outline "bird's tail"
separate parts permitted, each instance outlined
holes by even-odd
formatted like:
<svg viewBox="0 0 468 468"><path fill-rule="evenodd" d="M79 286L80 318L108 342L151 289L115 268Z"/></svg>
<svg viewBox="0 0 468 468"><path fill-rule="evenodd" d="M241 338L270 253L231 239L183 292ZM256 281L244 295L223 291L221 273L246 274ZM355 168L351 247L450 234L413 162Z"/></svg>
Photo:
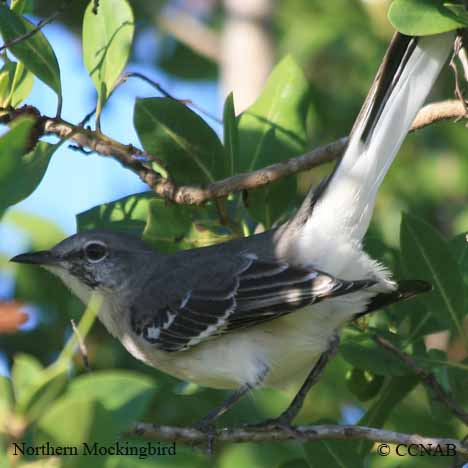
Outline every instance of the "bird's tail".
<svg viewBox="0 0 468 468"><path fill-rule="evenodd" d="M366 100L352 130L346 151L331 176L314 191L309 194L294 221L301 224L301 252L313 251L312 247L319 244L322 248L321 257L336 256L337 242L344 241L359 244L368 228L378 189L411 126L416 115L422 106L450 53L454 38L454 32L424 37L411 37L396 33L392 41ZM315 258L307 260L316 263Z"/></svg>

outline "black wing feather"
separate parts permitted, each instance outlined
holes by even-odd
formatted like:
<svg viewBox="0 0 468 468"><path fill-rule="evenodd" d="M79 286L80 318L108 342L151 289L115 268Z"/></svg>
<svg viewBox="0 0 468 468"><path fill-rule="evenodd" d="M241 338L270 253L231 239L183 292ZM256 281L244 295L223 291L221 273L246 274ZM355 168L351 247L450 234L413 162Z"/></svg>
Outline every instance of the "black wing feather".
<svg viewBox="0 0 468 468"><path fill-rule="evenodd" d="M131 323L133 331L162 350L170 352L186 350L207 339L242 328L254 326L292 312L307 305L369 287L375 284L375 280L349 281L340 280L320 271L294 267L282 262L270 262L258 260L255 256L244 254L237 270L230 269L225 278L213 278L213 287L208 289L209 283L189 291L177 304L167 305L151 313L140 313L139 309L134 307L131 312Z"/></svg>

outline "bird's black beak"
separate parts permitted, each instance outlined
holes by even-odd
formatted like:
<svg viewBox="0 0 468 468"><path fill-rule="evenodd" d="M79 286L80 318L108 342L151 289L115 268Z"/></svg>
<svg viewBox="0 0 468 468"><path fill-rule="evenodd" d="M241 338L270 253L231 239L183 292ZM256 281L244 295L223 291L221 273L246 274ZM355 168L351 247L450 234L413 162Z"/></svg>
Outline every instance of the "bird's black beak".
<svg viewBox="0 0 468 468"><path fill-rule="evenodd" d="M14 257L10 259L11 262L38 265L50 265L56 263L58 259L51 251L39 251L37 252L33 252L21 254Z"/></svg>

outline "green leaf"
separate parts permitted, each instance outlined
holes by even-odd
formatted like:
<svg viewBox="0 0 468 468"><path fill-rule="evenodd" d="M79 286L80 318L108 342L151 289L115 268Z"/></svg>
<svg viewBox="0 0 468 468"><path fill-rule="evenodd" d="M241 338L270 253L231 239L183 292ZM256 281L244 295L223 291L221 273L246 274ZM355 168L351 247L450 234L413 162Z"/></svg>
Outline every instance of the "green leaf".
<svg viewBox="0 0 468 468"><path fill-rule="evenodd" d="M147 220L150 200L154 199L154 193L150 192L140 193L141 194L127 196L109 203L99 205L77 215L77 222L78 232L81 232L93 229L100 229L117 231L140 237L144 231Z"/></svg>
<svg viewBox="0 0 468 468"><path fill-rule="evenodd" d="M427 353L428 358L442 362L438 365L434 364L430 367L430 372L434 375L437 381L449 396L452 394L452 390L449 375L449 368L442 363L447 362L447 356L446 352L438 349L430 349ZM434 393L427 387L424 388L430 405L430 411L431 417L437 421L446 422L451 416L451 411L444 404L434 397Z"/></svg>
<svg viewBox="0 0 468 468"><path fill-rule="evenodd" d="M457 262L459 266L464 279L465 285L468 285L468 242L467 233L463 233L454 237L450 242L450 247L453 255Z"/></svg>
<svg viewBox="0 0 468 468"><path fill-rule="evenodd" d="M466 390L468 387L468 357L463 362L465 365L465 369L448 366L448 374L450 386L452 390L452 396L454 400L458 402L459 405L466 408L468 405L468 393Z"/></svg>
<svg viewBox="0 0 468 468"><path fill-rule="evenodd" d="M112 413L114 422L118 431L128 429L131 423L143 417L145 411L156 391L157 387L153 380L146 376L126 371L106 371L97 373L84 375L72 381L67 394L67 398L79 397L85 395L88 399L99 401L105 409Z"/></svg>
<svg viewBox="0 0 468 468"><path fill-rule="evenodd" d="M12 383L10 379L4 376L0 376L0 421L7 421L10 414L13 413L14 405L14 398L13 394ZM0 422L0 434L2 431L2 426Z"/></svg>
<svg viewBox="0 0 468 468"><path fill-rule="evenodd" d="M61 102L61 92L60 71L58 62L54 52L50 44L41 31L37 31L32 36L10 47L11 52L36 76L55 92ZM0 31L5 42L9 42L34 30L36 26L7 8L4 4L0 4Z"/></svg>
<svg viewBox="0 0 468 468"><path fill-rule="evenodd" d="M311 465L305 460L300 458L296 458L291 460L290 460L279 465L278 466L277 468L309 468Z"/></svg>
<svg viewBox="0 0 468 468"><path fill-rule="evenodd" d="M15 204L28 197L37 187L45 174L52 155L61 143L53 145L45 142L39 142L32 151L17 158L12 163L10 171L0 174L0 182L2 189L0 193L0 207L7 207ZM13 157L10 153L9 157Z"/></svg>
<svg viewBox="0 0 468 468"><path fill-rule="evenodd" d="M84 15L83 24L83 56L85 65L98 93L98 102L96 116L98 120L103 105L110 95L118 78L125 66L130 54L134 30L134 20L132 10L127 0L100 0L98 14L93 13L94 2L90 1Z"/></svg>
<svg viewBox="0 0 468 468"><path fill-rule="evenodd" d="M11 126L11 130L0 137L0 187L3 187L0 191L0 218L1 220L6 210L10 205L11 197L7 190L3 188L14 179L14 175L19 165L19 162L27 149L29 137L34 121L30 117L25 117L15 121Z"/></svg>
<svg viewBox="0 0 468 468"><path fill-rule="evenodd" d="M149 202L147 222L143 233L142 238L157 248L164 251L174 251L178 250L177 245L187 234L191 226L191 212L190 207L179 205L168 205L162 200L158 199L154 199Z"/></svg>
<svg viewBox="0 0 468 468"><path fill-rule="evenodd" d="M275 68L269 78L261 95L252 106L242 113L239 119L238 129L239 135L239 150L235 172L249 172L256 169L291 158L304 152L306 147L306 120L309 103L309 88L308 83L301 69L291 57L286 57ZM296 186L296 180L293 176L250 192L247 205L251 214L267 228L285 211L295 194Z"/></svg>
<svg viewBox="0 0 468 468"><path fill-rule="evenodd" d="M441 33L456 29L468 25L468 19L464 13L464 16L456 4L453 9L454 4L444 3L439 0L394 0L390 7L388 15L391 24L399 31L404 34L421 36Z"/></svg>
<svg viewBox="0 0 468 468"><path fill-rule="evenodd" d="M76 446L81 447L84 442L92 444L108 444L115 440L121 428L116 425L113 412L105 408L100 400L88 397L85 393L78 397L75 395L59 399L47 410L37 422L35 428L35 442L39 445L46 443L57 446Z"/></svg>
<svg viewBox="0 0 468 468"><path fill-rule="evenodd" d="M401 361L391 353L385 350L374 341L369 333L360 331L350 328L344 329L341 337L340 352L346 361L354 366L364 370L369 370L375 374L382 375L394 375L399 376L407 374L411 372ZM379 331L385 338L394 343L397 347L401 349L401 342L395 335Z"/></svg>
<svg viewBox="0 0 468 468"><path fill-rule="evenodd" d="M33 13L34 9L34 0L12 0L11 3L11 10L20 15L25 14L29 14Z"/></svg>
<svg viewBox="0 0 468 468"><path fill-rule="evenodd" d="M163 200L154 197L152 191L140 194L132 195L106 204L100 205L77 215L78 232L94 229L105 229L125 233L142 238L157 249L167 252L172 252L183 249L205 246L233 239L233 233L218 223L216 210L211 202L202 207L175 205L168 204Z"/></svg>
<svg viewBox="0 0 468 468"><path fill-rule="evenodd" d="M309 466L312 468L321 468L325 467L336 468L362 468L363 462L358 455L354 448L349 441L329 440L318 440L305 443L303 445ZM336 424L336 421L321 420L313 424Z"/></svg>
<svg viewBox="0 0 468 468"><path fill-rule="evenodd" d="M24 66L21 62L17 62L7 61L0 71L0 107L5 108L9 106L16 107L29 95L32 88L34 77Z"/></svg>
<svg viewBox="0 0 468 468"><path fill-rule="evenodd" d="M27 117L19 119L13 123L9 132L0 137L0 186L3 186L16 168L17 162L25 152L27 148L30 131L34 123L33 119ZM0 197L0 210L2 207L2 200Z"/></svg>
<svg viewBox="0 0 468 468"><path fill-rule="evenodd" d="M419 300L423 301L429 313L439 320L444 321L451 330L456 330L461 336L465 336L463 329L462 322L465 313L464 284L459 268L445 239L427 223L411 215L405 214L402 219L400 235L402 262L405 270L411 277L428 281L434 286L434 292L422 295Z"/></svg>
<svg viewBox="0 0 468 468"><path fill-rule="evenodd" d="M227 175L232 175L235 173L235 169L239 155L238 156L239 147L237 121L235 113L233 94L231 92L225 101L223 114L224 136L224 145L228 162Z"/></svg>
<svg viewBox="0 0 468 468"><path fill-rule="evenodd" d="M392 377L387 380L377 399L363 416L357 424L360 425L381 428L385 423L396 407L413 389L417 385L419 381L417 377L413 375L406 375L401 377ZM358 442L357 451L362 458L369 452L374 444L372 441L367 441L363 440Z"/></svg>
<svg viewBox="0 0 468 468"><path fill-rule="evenodd" d="M39 361L31 355L21 354L15 356L12 371L12 379L15 398L19 406L22 400L29 390L31 388L41 379L42 375L43 367Z"/></svg>
<svg viewBox="0 0 468 468"><path fill-rule="evenodd" d="M0 107L7 107L9 103L8 100L11 90L13 80L16 69L16 63L8 60L0 70Z"/></svg>
<svg viewBox="0 0 468 468"><path fill-rule="evenodd" d="M189 183L208 183L229 175L229 161L225 155L223 146L216 134L207 123L185 105L178 101L170 98L148 98L146 99L137 99L134 112L134 125L142 144L147 152L156 156L166 162L168 171L178 184Z"/></svg>
<svg viewBox="0 0 468 468"><path fill-rule="evenodd" d="M28 421L34 421L47 411L50 406L62 392L66 385L68 380L66 373L64 372L50 376L45 369L37 378L22 394L20 399L17 404L17 411L27 416Z"/></svg>
<svg viewBox="0 0 468 468"><path fill-rule="evenodd" d="M375 397L380 390L384 382L384 377L373 373L369 371L355 367L349 371L346 376L346 382L349 390L361 401L366 401Z"/></svg>
<svg viewBox="0 0 468 468"><path fill-rule="evenodd" d="M169 252L174 252L178 250L207 246L233 239L233 234L224 227L222 227L216 219L216 214L212 205L208 205L204 208L178 205L168 205L164 200L154 199L149 202L149 209L147 222L142 238L160 251Z"/></svg>
<svg viewBox="0 0 468 468"><path fill-rule="evenodd" d="M22 62L18 62L16 65L14 74L10 89L10 92L7 105L11 105L13 107L18 107L29 95L32 89L34 81L34 75L26 68Z"/></svg>

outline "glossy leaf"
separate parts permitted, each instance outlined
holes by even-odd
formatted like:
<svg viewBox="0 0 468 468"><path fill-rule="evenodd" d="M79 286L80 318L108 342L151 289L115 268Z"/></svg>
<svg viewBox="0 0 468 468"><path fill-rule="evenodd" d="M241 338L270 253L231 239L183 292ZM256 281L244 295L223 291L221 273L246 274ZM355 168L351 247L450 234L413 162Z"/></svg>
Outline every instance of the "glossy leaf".
<svg viewBox="0 0 468 468"><path fill-rule="evenodd" d="M53 145L45 142L39 142L32 151L18 158L14 162L14 169L8 175L4 174L0 174L0 180L2 185L2 189L0 193L0 206L10 206L17 203L26 198L37 188L46 172L48 165L53 154L60 144Z"/></svg>
<svg viewBox="0 0 468 468"><path fill-rule="evenodd" d="M16 107L27 98L31 91L34 78L31 72L28 71L21 62L17 62L7 61L0 71L0 107L5 108L9 106Z"/></svg>
<svg viewBox="0 0 468 468"><path fill-rule="evenodd" d="M403 216L400 234L402 261L404 268L408 275L414 278L425 280L433 284L434 289L432 293L422 295L420 300L424 302L427 309L437 320L444 321L450 329L455 330L464 337L462 322L465 313L464 284L459 268L445 239L427 223L416 217L407 214Z"/></svg>
<svg viewBox="0 0 468 468"><path fill-rule="evenodd" d="M13 124L11 130L0 138L0 185L2 189L0 192L0 212L7 208L13 198L9 192L4 187L13 181L18 182L16 179L17 175L16 172L21 164L20 162L27 149L29 135L34 122L31 118L23 118Z"/></svg>
<svg viewBox="0 0 468 468"><path fill-rule="evenodd" d="M85 65L98 93L97 118L105 102L111 94L115 84L126 64L130 54L134 31L134 20L132 10L127 0L101 0L99 3L98 14L93 13L94 2L90 1L85 12L83 22L83 56Z"/></svg>
<svg viewBox="0 0 468 468"><path fill-rule="evenodd" d="M227 228L220 226L214 206L209 203L203 207L198 207L167 204L164 200L155 198L151 192L147 192L122 198L113 202L98 206L77 215L78 232L94 229L106 229L125 233L142 238L157 249L166 252L173 252L179 250L210 245L231 239L233 235Z"/></svg>
<svg viewBox="0 0 468 468"><path fill-rule="evenodd" d="M234 100L232 92L226 99L224 106L223 116L224 134L224 143L227 159L228 157L227 175L234 175L239 155L238 153L239 147L237 121L235 113Z"/></svg>
<svg viewBox="0 0 468 468"><path fill-rule="evenodd" d="M291 57L287 57L276 66L269 78L260 96L253 105L243 112L239 119L238 129L239 135L239 150L235 172L248 172L298 155L305 151L306 145L306 119L309 103L309 88L308 83L301 69ZM247 206L251 214L268 228L284 212L294 197L296 188L296 180L293 176L249 192Z"/></svg>
<svg viewBox="0 0 468 468"><path fill-rule="evenodd" d="M79 232L95 229L113 230L140 237L144 231L149 211L149 203L154 197L153 192L145 192L136 195L132 195L104 204L94 207L77 215L77 226Z"/></svg>
<svg viewBox="0 0 468 468"><path fill-rule="evenodd" d="M341 341L340 352L344 359L354 366L364 370L369 370L374 373L380 375L393 375L400 376L410 373L410 370L397 358L377 344L367 332L362 332L349 328L343 330ZM394 342L401 349L401 344L396 336L388 334L384 337Z"/></svg>
<svg viewBox="0 0 468 468"><path fill-rule="evenodd" d="M6 61L6 62L0 71L0 106L5 108L8 103L8 97L10 93L11 86L16 68L15 62L10 61Z"/></svg>
<svg viewBox="0 0 468 468"><path fill-rule="evenodd" d="M462 13L459 9L448 6L445 2L438 0L394 0L390 7L388 17L393 26L399 31L408 35L418 35L422 36L440 33L466 26L468 23L468 17Z"/></svg>
<svg viewBox="0 0 468 468"><path fill-rule="evenodd" d="M154 199L149 202L147 221L142 238L157 248L164 251L176 251L178 242L185 237L191 227L190 208L179 205L168 205L162 200L158 199Z"/></svg>
<svg viewBox="0 0 468 468"><path fill-rule="evenodd" d="M414 343L421 339L426 335L447 329L447 321L443 318L434 315L427 306L424 296L432 294L429 292L409 300L391 306L391 310L395 316L399 317L408 322L404 327L407 330L400 332L406 336L405 342Z"/></svg>
<svg viewBox="0 0 468 468"><path fill-rule="evenodd" d="M126 371L106 371L93 374L88 374L75 379L70 386L67 395L68 398L80 397L85 396L91 400L96 400L100 402L106 410L112 413L114 422L117 426L117 430L123 430L128 428L132 422L136 421L142 417L157 388L155 382L150 378L146 376Z"/></svg>
<svg viewBox="0 0 468 468"><path fill-rule="evenodd" d="M208 183L224 177L230 174L228 160L225 155L223 146L216 134L206 122L185 105L178 101L170 98L148 98L146 99L137 99L134 112L134 125L142 144L147 152L156 156L166 162L168 171L177 183Z"/></svg>
<svg viewBox="0 0 468 468"><path fill-rule="evenodd" d="M23 14L29 14L33 13L34 7L34 0L12 0L11 3L11 10L12 10L18 14L22 15Z"/></svg>
<svg viewBox="0 0 468 468"><path fill-rule="evenodd" d="M61 101L61 92L60 71L58 61L52 48L42 31L37 31L29 38L9 47L10 51L36 76L54 91ZM0 4L0 31L5 42L9 42L34 30L36 26L7 8L4 4Z"/></svg>
<svg viewBox="0 0 468 468"><path fill-rule="evenodd" d="M28 70L24 66L23 62L18 62L15 67L15 71L11 85L9 97L7 105L11 105L13 107L18 107L29 95L32 89L34 81L34 75Z"/></svg>
<svg viewBox="0 0 468 468"><path fill-rule="evenodd" d="M216 218L216 211L209 205L203 209L198 207L175 205L168 205L164 200L154 199L149 202L149 211L146 226L142 238L161 251L168 252L174 252L178 250L207 246L233 239L232 233L220 225Z"/></svg>

